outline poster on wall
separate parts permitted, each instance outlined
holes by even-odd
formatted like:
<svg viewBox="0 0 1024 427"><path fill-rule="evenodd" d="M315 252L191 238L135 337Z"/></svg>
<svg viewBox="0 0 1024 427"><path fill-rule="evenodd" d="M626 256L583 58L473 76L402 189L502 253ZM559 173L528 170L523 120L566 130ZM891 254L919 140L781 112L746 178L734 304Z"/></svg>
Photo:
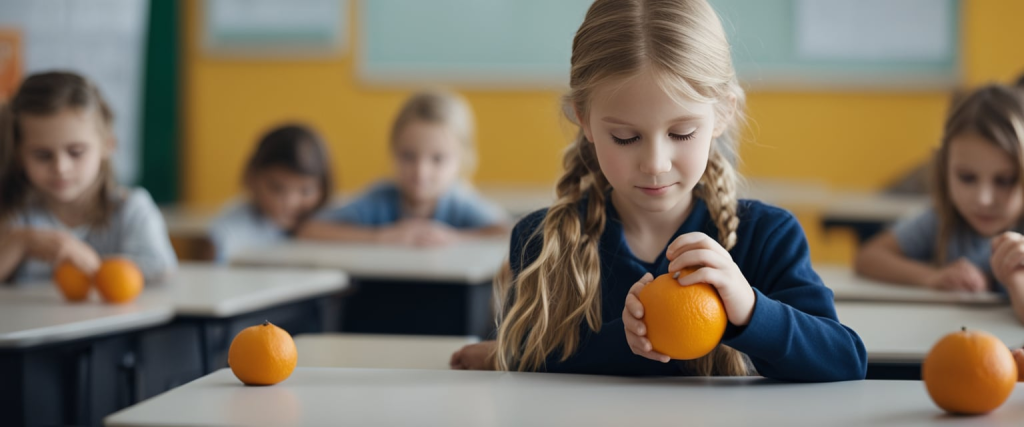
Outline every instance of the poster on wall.
<svg viewBox="0 0 1024 427"><path fill-rule="evenodd" d="M119 181L129 184L136 182L140 172L141 156L140 131L145 45L148 24L149 2L134 0L0 0L0 28L14 28L19 35L21 50L21 77L38 72L52 70L71 70L86 76L95 82L113 110L116 118L114 131L119 143L114 160Z"/></svg>
<svg viewBox="0 0 1024 427"><path fill-rule="evenodd" d="M205 0L202 17L204 49L207 54L219 57L248 57L293 59L314 58L336 58L345 53L347 44L348 2L344 0Z"/></svg>
<svg viewBox="0 0 1024 427"><path fill-rule="evenodd" d="M14 93L21 78L22 65L21 62L21 42L20 33L17 29L0 27L0 102L6 102Z"/></svg>

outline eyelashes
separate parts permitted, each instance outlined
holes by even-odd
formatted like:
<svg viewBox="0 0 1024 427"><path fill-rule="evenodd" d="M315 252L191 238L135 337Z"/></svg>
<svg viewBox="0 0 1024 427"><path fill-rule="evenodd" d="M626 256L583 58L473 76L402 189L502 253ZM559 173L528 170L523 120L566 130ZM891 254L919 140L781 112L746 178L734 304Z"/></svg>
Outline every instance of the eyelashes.
<svg viewBox="0 0 1024 427"><path fill-rule="evenodd" d="M640 140L640 135L629 138L624 139L611 135L613 142L619 145L628 145ZM684 135L669 133L670 138L676 141L684 141L689 140L694 138L697 131L695 129L693 132Z"/></svg>

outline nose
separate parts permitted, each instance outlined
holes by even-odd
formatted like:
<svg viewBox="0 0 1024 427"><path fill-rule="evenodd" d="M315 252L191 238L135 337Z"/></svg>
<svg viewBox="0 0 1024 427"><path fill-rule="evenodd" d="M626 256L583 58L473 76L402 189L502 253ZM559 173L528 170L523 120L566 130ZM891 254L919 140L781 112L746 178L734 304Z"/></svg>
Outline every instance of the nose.
<svg viewBox="0 0 1024 427"><path fill-rule="evenodd" d="M982 206L986 207L992 205L995 199L995 190L991 184L984 184L979 187L977 195L977 202Z"/></svg>
<svg viewBox="0 0 1024 427"><path fill-rule="evenodd" d="M640 169L643 173L656 176L671 171L672 164L671 160L672 154L672 148L670 143L663 138L652 138L648 144L644 144L642 156L640 163Z"/></svg>
<svg viewBox="0 0 1024 427"><path fill-rule="evenodd" d="M58 154L54 156L54 170L59 177L64 177L69 174L72 169L73 163L72 159L68 156L63 154Z"/></svg>

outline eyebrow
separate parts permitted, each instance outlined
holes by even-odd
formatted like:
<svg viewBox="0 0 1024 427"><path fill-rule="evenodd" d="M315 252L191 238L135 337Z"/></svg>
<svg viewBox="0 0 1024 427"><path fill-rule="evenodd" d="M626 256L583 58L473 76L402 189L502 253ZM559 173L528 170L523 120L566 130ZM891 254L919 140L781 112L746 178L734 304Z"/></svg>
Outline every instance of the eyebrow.
<svg viewBox="0 0 1024 427"><path fill-rule="evenodd" d="M669 121L671 123L675 123L689 121L694 121L699 120L702 116L694 115L683 115ZM600 120L607 123L623 125L632 126L632 124L628 122L609 116L604 117Z"/></svg>

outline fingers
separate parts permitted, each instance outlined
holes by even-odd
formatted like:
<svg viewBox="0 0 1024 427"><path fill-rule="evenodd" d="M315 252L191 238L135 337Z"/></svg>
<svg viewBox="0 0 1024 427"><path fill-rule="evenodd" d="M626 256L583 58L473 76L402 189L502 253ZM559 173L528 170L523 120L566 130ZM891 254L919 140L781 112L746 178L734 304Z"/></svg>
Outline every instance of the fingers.
<svg viewBox="0 0 1024 427"><path fill-rule="evenodd" d="M634 313L629 308L625 308L622 316L624 327L627 331L637 336L642 337L646 336L647 330L645 324L641 318L634 316Z"/></svg>
<svg viewBox="0 0 1024 427"><path fill-rule="evenodd" d="M653 281L654 279L652 274L648 272L643 275L629 290L629 295L638 295L641 290L649 283Z"/></svg>
<svg viewBox="0 0 1024 427"><path fill-rule="evenodd" d="M632 352L637 355L653 360L665 363L669 362L671 359L667 356L653 350L653 347L647 338L638 336L632 333L627 328L626 333L626 338Z"/></svg>
<svg viewBox="0 0 1024 427"><path fill-rule="evenodd" d="M669 272L676 272L688 267L691 268L709 267L716 268L723 268L727 267L727 262L731 262L731 257L725 258L717 251L710 249L691 249L677 255L670 263L668 269Z"/></svg>
<svg viewBox="0 0 1024 427"><path fill-rule="evenodd" d="M721 255L731 259L731 257L725 249L716 241L712 239L706 234L699 232L691 232L678 237L670 244L666 250L666 256L669 260L673 260L686 251L697 249L708 249L717 252Z"/></svg>
<svg viewBox="0 0 1024 427"><path fill-rule="evenodd" d="M1024 349L1015 349L1012 353L1018 369L1018 381L1024 381Z"/></svg>

